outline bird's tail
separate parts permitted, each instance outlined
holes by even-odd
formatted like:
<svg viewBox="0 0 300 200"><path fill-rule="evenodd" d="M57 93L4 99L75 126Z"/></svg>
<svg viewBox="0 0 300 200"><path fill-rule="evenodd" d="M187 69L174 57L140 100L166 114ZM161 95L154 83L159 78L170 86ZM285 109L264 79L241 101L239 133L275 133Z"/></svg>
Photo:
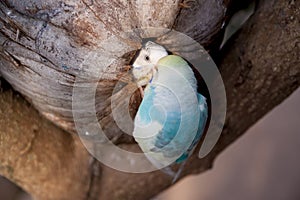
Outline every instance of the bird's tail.
<svg viewBox="0 0 300 200"><path fill-rule="evenodd" d="M172 184L174 184L179 178L181 174L188 159L187 159L183 161L180 166L176 173L175 173L173 177Z"/></svg>
<svg viewBox="0 0 300 200"><path fill-rule="evenodd" d="M187 161L188 160L186 160L182 162L179 168L176 172L173 171L171 167L167 167L160 169L162 172L168 175L173 178L172 180L172 184L173 184L179 179L182 172Z"/></svg>

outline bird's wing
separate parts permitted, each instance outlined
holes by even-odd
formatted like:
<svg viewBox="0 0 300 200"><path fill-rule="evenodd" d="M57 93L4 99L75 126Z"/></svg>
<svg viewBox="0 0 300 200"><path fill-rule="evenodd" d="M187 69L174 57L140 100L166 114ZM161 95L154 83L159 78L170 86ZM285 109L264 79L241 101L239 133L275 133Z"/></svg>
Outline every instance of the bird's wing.
<svg viewBox="0 0 300 200"><path fill-rule="evenodd" d="M186 152L180 157L176 160L176 163L179 163L185 160L192 154L194 149L198 143L201 138L201 137L203 134L205 126L207 121L208 115L208 109L206 99L205 97L198 93L197 92L198 104L198 108L200 112L200 116L199 120L197 133L192 143Z"/></svg>
<svg viewBox="0 0 300 200"><path fill-rule="evenodd" d="M165 88L158 86L149 85L145 90L145 95L135 118L135 126L133 134L136 140L142 148L144 152L153 152L161 150L164 147L173 139L176 134L180 124L180 118L181 120L179 102L177 102L172 93Z"/></svg>
<svg viewBox="0 0 300 200"><path fill-rule="evenodd" d="M176 125L180 119L180 110L179 103L174 96L170 91L163 87L152 85L146 86L144 97L142 102L139 108L135 118L135 129L133 135L136 136L144 136L157 135L157 133L163 131L171 134L167 136L168 140L171 140L173 137L171 133L172 132L176 131ZM151 132L151 134L141 133L143 135L139 135L138 131L144 131ZM155 129L150 125L158 124ZM161 127L158 129L159 125Z"/></svg>
<svg viewBox="0 0 300 200"><path fill-rule="evenodd" d="M201 137L203 133L206 123L208 115L208 109L205 97L198 93L197 92L198 102L198 108L200 112L200 116L199 121L197 134L194 141L191 146L189 150L191 150L197 144Z"/></svg>

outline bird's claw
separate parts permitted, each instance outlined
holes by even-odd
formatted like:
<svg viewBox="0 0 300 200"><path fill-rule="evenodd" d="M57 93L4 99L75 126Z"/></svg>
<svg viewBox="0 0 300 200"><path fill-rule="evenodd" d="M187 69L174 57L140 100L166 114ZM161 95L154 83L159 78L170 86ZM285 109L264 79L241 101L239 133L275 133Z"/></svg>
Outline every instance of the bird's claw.
<svg viewBox="0 0 300 200"><path fill-rule="evenodd" d="M191 5L187 5L191 2L195 2L195 0L186 0L181 3L179 3L179 6L182 8L187 8L185 9L191 8Z"/></svg>
<svg viewBox="0 0 300 200"><path fill-rule="evenodd" d="M144 96L144 91L142 87L140 85L139 89L142 99Z"/></svg>

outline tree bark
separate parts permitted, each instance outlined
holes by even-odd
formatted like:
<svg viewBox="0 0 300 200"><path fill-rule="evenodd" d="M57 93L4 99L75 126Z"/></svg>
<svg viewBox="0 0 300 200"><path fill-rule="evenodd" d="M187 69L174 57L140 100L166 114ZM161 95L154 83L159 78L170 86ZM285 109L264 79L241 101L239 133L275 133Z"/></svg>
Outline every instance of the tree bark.
<svg viewBox="0 0 300 200"><path fill-rule="evenodd" d="M222 25L226 20L226 10L229 1L218 0L210 1L199 0L190 3L191 9L181 8L181 1L177 0L157 1L90 1L86 0L68 1L21 1L8 0L0 3L0 24L1 28L0 41L3 50L1 54L1 72L4 78L10 82L14 88L21 93L48 119L69 132L75 132L72 111L72 97L73 85L76 78L80 77L83 82L90 83L99 79L94 75L98 68L105 68L98 83L96 104L98 117L103 127L107 127L110 139L121 133L120 129L115 125L109 111L110 105L108 100L116 83L121 75L128 70L126 66L134 55L134 51L140 47L141 38L149 36L148 32L139 31L141 27L173 28L184 32L197 39L209 49L218 42L222 32ZM125 33L131 30L137 30L130 37ZM98 55L92 58L87 55ZM109 63L115 58L117 59L111 64ZM192 15L187 18L187 12ZM214 13L209 15L208 10Z"/></svg>
<svg viewBox="0 0 300 200"><path fill-rule="evenodd" d="M180 30L202 30L198 27L187 27L182 21L186 12L177 8L178 4L154 4L158 7L152 7L152 1L148 1L143 10L139 9L139 5L116 3L100 4L83 1L73 5L51 1L44 3L37 2L32 8L25 9L25 5L6 0L6 5L0 3L1 12L0 19L1 24L0 39L2 46L0 71L15 89L21 92L43 115L69 132L73 131L72 115L65 110L71 109L70 94L75 75L93 79L92 68L88 69L77 68L86 51L98 48L98 41L104 40L108 33L118 33L126 27L149 25L160 27L174 27ZM119 172L104 166L98 169L99 163L92 160L76 136L64 132L39 117L37 112L19 97L7 89L0 96L0 114L1 140L0 173L22 187L38 199L148 199L171 185L171 179L158 171L145 174L131 174ZM223 56L219 64L227 93L227 114L225 127L219 141L211 153L203 159L198 159L195 154L189 161L185 168L184 175L203 172L212 167L213 161L219 153L244 133L249 127L293 92L300 85L300 65L299 56L300 44L299 9L300 5L299 1L271 0L261 0L257 7L257 11L246 25L222 52ZM110 83L112 88L114 81L123 68L116 65L111 69L113 73L109 74L107 78L111 82L103 82L105 88L99 91L104 99L109 97ZM210 44L215 45L215 41L219 40L218 36L201 36L200 32L186 32L201 41L213 40ZM139 43L121 40L129 50L133 51ZM122 148L134 150L138 145L122 143ZM216 22L219 28L210 28L209 35L220 29L224 20L221 16L222 23ZM169 17L162 17L158 14L167 9L172 10ZM127 63L129 58L123 58L120 52L121 65ZM74 16L73 20L67 24L68 16ZM75 7L78 13L67 12ZM117 13L120 21L113 18ZM53 42L57 36L60 42ZM58 14L63 11L65 18ZM34 24L35 29L28 24ZM55 102L55 97L61 100ZM113 135L118 133L113 129ZM148 12L154 15L147 16ZM62 61L62 57L68 59ZM82 69L84 73L78 73Z"/></svg>
<svg viewBox="0 0 300 200"><path fill-rule="evenodd" d="M3 88L7 84L2 80L0 100L0 153L0 174L18 185L38 199L86 199L91 181L92 173L90 166L92 160L87 152L75 135L72 135L63 131L51 123L40 116L38 112L17 93L12 91L10 87Z"/></svg>

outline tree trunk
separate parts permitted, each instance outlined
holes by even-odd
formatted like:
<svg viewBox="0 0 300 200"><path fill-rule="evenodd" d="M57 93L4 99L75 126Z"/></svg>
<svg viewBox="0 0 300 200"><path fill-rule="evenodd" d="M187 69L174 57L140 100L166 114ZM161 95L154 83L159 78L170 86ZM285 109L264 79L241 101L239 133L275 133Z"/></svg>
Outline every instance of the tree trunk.
<svg viewBox="0 0 300 200"><path fill-rule="evenodd" d="M129 63L135 51L140 45L140 37L128 40L121 35L124 30L148 26L173 28L189 35L205 46L209 50L214 50L219 43L223 24L226 20L226 9L234 3L227 1L196 1L190 3L191 8L181 8L181 1L110 1L106 2L86 1L21 1L8 0L0 3L0 40L2 45L0 55L0 73L12 86L29 100L37 110L53 122L69 132L74 132L72 109L72 88L76 76L90 83L97 78L93 74L98 62L107 63L110 55L119 57L105 73L99 83L96 101L99 121L106 126L111 139L121 133L111 119L108 100L119 76L126 71L125 65ZM159 172L143 174L131 174L119 172L102 165L91 158L80 142L77 136L66 133L39 117L38 113L17 95L9 90L4 90L0 97L1 132L0 139L0 173L22 187L38 199L148 199L171 185L170 178ZM226 123L221 138L211 153L201 160L194 155L186 166L184 174L199 173L209 169L218 154L241 135L260 118L282 101L299 86L300 79L299 44L300 32L299 21L300 3L296 1L272 0L263 0L258 4L256 13L225 50L218 52L222 58L219 64L221 73L226 87L228 101ZM96 58L81 66L86 54L97 52L107 56ZM124 149L136 149L137 145L125 139L126 143L119 142ZM108 44L104 42L111 34L116 36L116 43Z"/></svg>
<svg viewBox="0 0 300 200"><path fill-rule="evenodd" d="M98 68L104 68L98 84L96 102L98 117L103 127L109 127L110 138L115 136L121 132L114 123L110 115L106 111L110 106L108 100L114 87L120 76L127 70L126 66L133 56L134 51L140 47L141 38L150 36L136 28L145 27L172 28L174 25L176 30L186 29L187 34L196 38L207 47L218 40L217 34L222 32L221 26L225 21L227 3L220 0L208 2L201 0L190 3L191 9L180 9L180 0L154 1L90 1L86 0L80 1L33 1L18 1L8 0L0 4L0 14L1 24L0 41L2 45L2 63L1 72L5 79L9 81L17 91L21 93L47 118L59 126L70 132L75 132L72 111L72 92L75 79L80 77L82 82L90 83L99 79L94 75ZM128 40L126 32L137 29ZM186 16L186 12L193 13L188 19ZM208 11L215 13L209 17ZM199 23L190 23L196 19ZM95 54L95 57L88 56ZM110 64L113 59L114 63Z"/></svg>

